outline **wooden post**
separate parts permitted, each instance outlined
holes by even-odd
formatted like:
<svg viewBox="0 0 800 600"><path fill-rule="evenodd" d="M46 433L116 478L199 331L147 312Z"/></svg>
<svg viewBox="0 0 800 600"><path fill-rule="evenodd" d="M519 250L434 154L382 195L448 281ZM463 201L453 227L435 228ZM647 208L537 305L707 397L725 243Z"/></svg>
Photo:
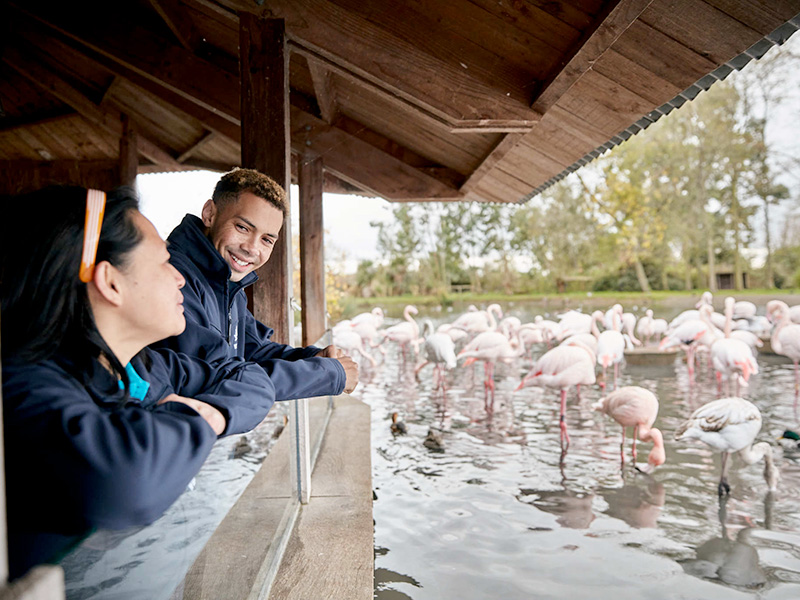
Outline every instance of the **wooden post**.
<svg viewBox="0 0 800 600"><path fill-rule="evenodd" d="M326 310L324 256L323 241L324 237L323 222L323 162L320 157L302 156L299 161L298 178L300 195L299 202L300 221L299 226L301 303L302 307L302 326L303 346L311 345L321 338L326 328Z"/></svg>
<svg viewBox="0 0 800 600"><path fill-rule="evenodd" d="M119 158L120 184L136 188L136 178L138 171L138 137L135 125L128 115L123 114L122 117L122 133L119 144Z"/></svg>
<svg viewBox="0 0 800 600"><path fill-rule="evenodd" d="M240 25L241 136L242 167L255 169L271 177L286 190L288 199L290 180L289 82L288 54L285 37L285 23L283 19L266 19L242 11L239 15ZM271 258L258 272L259 280L253 288L253 311L256 318L274 329L273 341L291 344L293 317L291 306L292 284L291 220L288 213L289 205L287 200L287 213L279 239L273 250Z"/></svg>

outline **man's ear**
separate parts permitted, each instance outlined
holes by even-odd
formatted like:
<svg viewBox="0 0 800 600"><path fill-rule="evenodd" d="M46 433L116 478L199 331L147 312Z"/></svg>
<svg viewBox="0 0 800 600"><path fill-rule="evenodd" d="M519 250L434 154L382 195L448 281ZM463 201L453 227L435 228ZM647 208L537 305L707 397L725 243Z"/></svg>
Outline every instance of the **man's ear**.
<svg viewBox="0 0 800 600"><path fill-rule="evenodd" d="M213 199L209 199L204 205L202 211L202 220L205 227L208 228L212 225L217 214L217 208L216 204Z"/></svg>
<svg viewBox="0 0 800 600"><path fill-rule="evenodd" d="M103 299L114 306L119 306L122 302L122 297L120 283L120 275L118 270L107 261L101 261L95 265L92 281L96 290Z"/></svg>

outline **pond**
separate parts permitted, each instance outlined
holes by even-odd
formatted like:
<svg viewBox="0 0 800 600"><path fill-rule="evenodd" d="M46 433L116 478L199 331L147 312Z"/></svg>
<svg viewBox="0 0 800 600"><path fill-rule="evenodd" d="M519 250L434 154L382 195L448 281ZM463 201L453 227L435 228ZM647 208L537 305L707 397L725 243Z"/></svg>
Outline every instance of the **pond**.
<svg viewBox="0 0 800 600"><path fill-rule="evenodd" d="M573 387L568 396L566 417L572 443L562 456L560 440L558 391L530 387L513 391L533 363L530 355L495 369L496 397L493 413L485 411L482 366L459 367L447 373L447 393L433 390L431 367L426 367L415 380L413 359L404 363L396 346L387 345L388 353L375 367L362 366L362 382L354 394L372 407L372 426L375 539L375 597L381 599L589 598L800 599L800 452L781 448L776 439L786 429L798 426L792 364L775 355L759 355L759 371L742 394L760 408L764 424L756 440L771 442L782 477L776 493L768 493L761 463L748 466L735 456L729 473L730 497L718 499L720 456L699 441L673 441L675 429L699 406L717 397L715 379L705 360L699 360L695 384L690 383L682 358L662 367L625 365L619 385L638 385L655 392L661 404L656 425L666 439L666 463L649 476L636 471L628 461L622 469L619 458L621 427L590 407L604 394L597 385L583 389L579 400ZM444 451L434 451L423 444L430 427L442 432ZM527 322L543 307L502 307ZM393 411L407 424L408 434L396 436L389 430ZM432 312L434 324L453 321L458 313ZM651 444L640 443L639 461L646 460ZM669 319L680 310L672 305L670 314L655 314ZM534 358L546 350L543 346L534 350Z"/></svg>

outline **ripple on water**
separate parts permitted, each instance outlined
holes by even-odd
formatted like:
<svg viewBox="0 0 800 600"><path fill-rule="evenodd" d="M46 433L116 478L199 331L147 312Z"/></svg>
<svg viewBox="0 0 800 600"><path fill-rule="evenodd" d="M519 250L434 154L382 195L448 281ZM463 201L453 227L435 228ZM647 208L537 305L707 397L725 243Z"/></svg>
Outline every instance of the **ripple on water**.
<svg viewBox="0 0 800 600"><path fill-rule="evenodd" d="M654 391L662 403L656 425L665 433L668 460L651 478L630 469L630 430L626 440L626 471L620 471L620 426L591 410L591 404L604 395L596 386L583 389L580 400L570 390L566 415L572 444L563 458L559 449L558 393L535 388L512 391L532 362L519 360L496 371L500 376L493 415L485 413L481 368L458 368L447 376L447 396L431 391L430 370L422 370L421 383L415 383L410 362L403 368L393 348L356 394L372 406L373 484L380 491L374 504L376 569L405 574L417 584L376 582L376 598L389 600L395 591L415 600L439 598L674 598L797 598L800 546L800 453L775 455L784 475L776 497L768 497L760 465L746 466L734 460L730 470L731 496L722 507L717 498L720 459L701 443L674 443L672 433L693 410L716 397L715 381L704 360L698 364L696 385L689 382L684 361L657 368L630 366L624 368L620 385L641 385ZM762 374L752 377L745 396L760 408L764 421L759 440L772 441L788 424L795 423L792 365L761 357ZM749 587L706 558L706 550L721 542L732 549L726 560L752 556L764 580ZM430 454L421 443L430 425L443 431L445 453ZM411 425L409 435L394 439L388 431L389 415L395 410ZM641 444L639 461L645 460L651 444Z"/></svg>

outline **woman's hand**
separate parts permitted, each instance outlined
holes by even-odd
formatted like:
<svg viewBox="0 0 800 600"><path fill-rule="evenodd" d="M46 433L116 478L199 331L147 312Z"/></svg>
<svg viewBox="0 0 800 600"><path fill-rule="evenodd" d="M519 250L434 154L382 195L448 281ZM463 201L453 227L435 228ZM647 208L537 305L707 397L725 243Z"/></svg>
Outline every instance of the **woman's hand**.
<svg viewBox="0 0 800 600"><path fill-rule="evenodd" d="M212 406L204 402L191 398L181 396L172 393L157 403L162 404L168 402L179 402L185 404L195 410L211 427L218 436L224 431L227 424L225 418L219 410Z"/></svg>

